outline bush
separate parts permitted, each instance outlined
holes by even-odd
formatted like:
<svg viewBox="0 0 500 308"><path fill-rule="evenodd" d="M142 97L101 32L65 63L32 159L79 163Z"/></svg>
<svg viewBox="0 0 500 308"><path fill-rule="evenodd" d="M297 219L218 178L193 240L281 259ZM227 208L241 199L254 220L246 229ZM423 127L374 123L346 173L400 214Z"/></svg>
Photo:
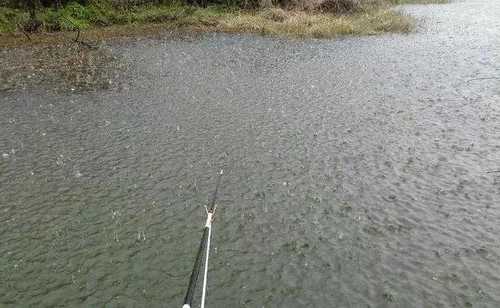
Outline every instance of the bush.
<svg viewBox="0 0 500 308"><path fill-rule="evenodd" d="M47 9L42 15L42 20L44 27L47 31L74 30L79 29L85 29L89 27L93 15L90 9L75 2L68 5L60 10L51 9Z"/></svg>
<svg viewBox="0 0 500 308"><path fill-rule="evenodd" d="M14 32L19 25L24 23L28 18L28 14L16 9L7 8L5 7L0 7L0 32Z"/></svg>

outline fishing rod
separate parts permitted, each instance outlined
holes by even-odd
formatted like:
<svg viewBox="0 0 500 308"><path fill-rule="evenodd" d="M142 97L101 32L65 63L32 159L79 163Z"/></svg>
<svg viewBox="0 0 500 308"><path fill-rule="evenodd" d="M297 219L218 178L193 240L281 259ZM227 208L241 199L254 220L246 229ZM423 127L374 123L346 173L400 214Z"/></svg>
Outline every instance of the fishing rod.
<svg viewBox="0 0 500 308"><path fill-rule="evenodd" d="M211 233L211 227L216 208L216 202L218 191L223 173L222 168L218 175L215 189L211 200L206 209L207 217L199 247L193 268L182 308L191 308L197 281L202 264L202 257L205 256L204 275L201 304L201 308L204 308L205 303L208 268L208 263L210 247Z"/></svg>

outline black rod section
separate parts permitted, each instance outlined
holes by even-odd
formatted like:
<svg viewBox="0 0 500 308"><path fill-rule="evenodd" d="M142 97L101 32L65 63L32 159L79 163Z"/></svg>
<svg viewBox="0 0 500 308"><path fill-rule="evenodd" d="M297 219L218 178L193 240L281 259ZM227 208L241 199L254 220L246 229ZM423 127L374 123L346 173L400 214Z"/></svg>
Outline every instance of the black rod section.
<svg viewBox="0 0 500 308"><path fill-rule="evenodd" d="M208 227L204 227L203 233L199 247L196 257L193 269L191 274L187 291L184 300L184 305L188 305L191 306L193 300L194 294L195 289L202 263L202 259L204 255L204 253L208 238Z"/></svg>
<svg viewBox="0 0 500 308"><path fill-rule="evenodd" d="M208 237L209 227L205 226L203 230L203 234L200 243L193 268L190 278L188 288L184 300L184 306L186 305L191 306L193 299L195 290L202 264L202 259L206 252L206 248ZM218 191L221 181L223 170L221 170L217 179L215 190L213 194L212 198L207 208L207 213L214 213L215 207Z"/></svg>

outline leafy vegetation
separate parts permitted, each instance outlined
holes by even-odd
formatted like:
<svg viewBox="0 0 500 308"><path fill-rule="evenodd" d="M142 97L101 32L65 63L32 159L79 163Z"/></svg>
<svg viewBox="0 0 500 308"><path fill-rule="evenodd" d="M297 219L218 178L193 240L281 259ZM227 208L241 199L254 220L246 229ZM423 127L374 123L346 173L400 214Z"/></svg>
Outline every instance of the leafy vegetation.
<svg viewBox="0 0 500 308"><path fill-rule="evenodd" d="M13 32L17 30L18 25L24 23L28 18L28 13L18 9L14 9L5 7L0 7L0 32Z"/></svg>

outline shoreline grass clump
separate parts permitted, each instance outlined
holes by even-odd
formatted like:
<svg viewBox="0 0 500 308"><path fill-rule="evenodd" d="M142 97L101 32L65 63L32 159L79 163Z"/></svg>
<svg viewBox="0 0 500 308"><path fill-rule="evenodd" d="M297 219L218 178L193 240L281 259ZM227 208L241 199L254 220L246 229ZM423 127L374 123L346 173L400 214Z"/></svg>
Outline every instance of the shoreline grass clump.
<svg viewBox="0 0 500 308"><path fill-rule="evenodd" d="M317 12L313 14L302 11L284 11L271 9L271 12L267 11L258 12L253 14L239 14L232 16L227 16L219 21L219 28L224 32L238 32L257 33L274 35L278 35L282 34L295 37L330 38L342 35L372 35L387 32L407 32L411 30L413 25L411 17L403 16L398 13L388 9L381 9L368 12L362 12L346 15L334 15L327 13Z"/></svg>

